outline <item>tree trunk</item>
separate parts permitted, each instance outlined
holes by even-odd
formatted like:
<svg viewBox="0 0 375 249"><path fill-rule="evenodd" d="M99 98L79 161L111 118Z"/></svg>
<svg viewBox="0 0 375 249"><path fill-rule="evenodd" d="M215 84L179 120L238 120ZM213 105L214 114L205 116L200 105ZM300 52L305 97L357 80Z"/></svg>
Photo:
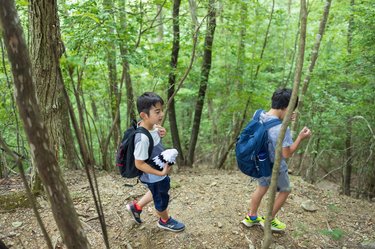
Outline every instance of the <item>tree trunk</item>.
<svg viewBox="0 0 375 249"><path fill-rule="evenodd" d="M159 4L157 6L157 12L158 16L157 14L158 22L158 41L161 42L163 41L164 33L163 16L163 10L162 12L163 6Z"/></svg>
<svg viewBox="0 0 375 249"><path fill-rule="evenodd" d="M70 119L69 115L68 106L63 95L60 95L59 97L62 108L62 110L60 114L61 122L61 130L60 143L62 151L65 167L69 169L78 169L78 159L77 152L75 148L74 140L71 127L70 124ZM65 83L60 83L63 84Z"/></svg>
<svg viewBox="0 0 375 249"><path fill-rule="evenodd" d="M241 17L240 36L238 48L236 68L236 77L235 86L239 93L241 93L243 89L244 84L245 46L245 41L247 22L248 10L246 2L241 2L239 6ZM230 136L226 136L226 140L228 139L229 143L222 144L217 153L218 154L215 158L215 168L223 168L229 154L235 145L238 136L241 131L242 126L245 120L244 116L240 117L237 115L233 115L233 128ZM217 133L213 135L217 138ZM214 144L221 144L217 142ZM215 113L214 111L210 112L211 113Z"/></svg>
<svg viewBox="0 0 375 249"><path fill-rule="evenodd" d="M92 193L95 205L99 218L99 219L103 233L104 243L105 241L106 248L109 248L109 243L106 229L104 213L101 204L100 196L96 180L95 173L93 165L94 165L92 159L87 151L88 149L84 139L84 136L82 132L79 127L78 122L75 116L74 110L68 94L66 90L64 85L62 85L63 94L68 105L69 112L78 142L88 180L89 181L90 189ZM59 77L63 78L62 77L61 69L59 72ZM92 177L94 178L95 188L94 186Z"/></svg>
<svg viewBox="0 0 375 249"><path fill-rule="evenodd" d="M299 100L298 105L296 111L297 114L295 120L292 124L292 131L294 134L298 127L299 115L299 110L303 110L304 98L306 94L309 84L318 56L320 46L324 33L329 14L331 3L332 0L326 0L326 3L324 7L323 14L320 24L318 33L313 47L310 65L309 65L308 69L307 74L304 80L302 90L300 95L299 96Z"/></svg>
<svg viewBox="0 0 375 249"><path fill-rule="evenodd" d="M352 164L353 160L352 159L352 144L351 140L352 136L352 121L350 118L347 123L346 142L345 141L346 147L346 162L343 173L343 182L342 186L343 190L343 194L350 196L351 192L350 187L351 189L351 182Z"/></svg>
<svg viewBox="0 0 375 249"><path fill-rule="evenodd" d="M272 210L274 205L278 178L280 165L282 157L282 142L284 138L286 130L289 124L291 115L294 109L297 99L303 66L304 62L304 58L306 37L307 15L306 0L301 0L300 19L301 17L301 27L298 58L297 62L292 95L288 106L286 115L283 120L283 121L277 141L275 153L275 159L273 168L272 173L271 185L269 191L269 201L267 204L267 210L265 226L264 233L264 239L262 247L264 249L268 249L272 242L271 222Z"/></svg>
<svg viewBox="0 0 375 249"><path fill-rule="evenodd" d="M129 63L127 59L128 51L127 46L128 40L127 42L126 37L123 37L123 42L120 42L120 51L122 59L122 63L123 71L122 75L125 80L126 91L127 97L127 113L126 126L129 127L131 123L131 120L137 119L136 113L135 110L135 101L130 72L130 67ZM122 29L117 33L124 34L125 34L127 29L126 22L126 18L125 1L120 1L120 5L119 7L122 12L119 18L119 19L121 23L120 28Z"/></svg>
<svg viewBox="0 0 375 249"><path fill-rule="evenodd" d="M205 38L204 49L203 61L201 71L201 75L200 84L195 110L189 148L187 162L187 166L192 167L194 160L194 154L200 127L201 116L202 114L205 96L211 67L212 55L212 47L214 39L214 34L216 26L216 17L215 0L209 0L208 13L208 21L207 30Z"/></svg>
<svg viewBox="0 0 375 249"><path fill-rule="evenodd" d="M346 163L343 171L342 182L343 194L350 196L351 179L352 165L352 146L351 142L352 134L352 120L349 116L347 124L346 139ZM352 52L352 41L353 37L354 19L354 15L353 11L355 1L351 0L350 3L351 10L348 27L347 40L347 53L349 57L351 56ZM346 74L351 74L347 70Z"/></svg>
<svg viewBox="0 0 375 249"><path fill-rule="evenodd" d="M173 40L171 58L170 65L169 82L168 95L168 99L173 98L169 101L168 111L170 127L171 135L172 137L173 147L179 151L179 155L176 162L180 165L184 165L184 158L183 151L181 145L178 128L176 114L175 106L175 102L173 96L175 90L176 78L176 74L178 59L179 51L180 35L179 20L180 0L174 0L173 9Z"/></svg>
<svg viewBox="0 0 375 249"><path fill-rule="evenodd" d="M64 181L53 150L47 145L51 144L48 138L47 126L44 125L36 96L31 73L32 67L19 20L15 7L15 3L11 1L0 0L0 21L7 50L9 59L11 63L15 87L16 100L19 108L19 113L24 125L24 127L31 149L31 154L39 171L41 179L47 191L47 196L51 204L51 209L63 240L68 248L90 248L89 244L79 220L78 216L74 208L73 203L66 185ZM42 6L51 6L46 3ZM55 56L52 60L57 61Z"/></svg>
<svg viewBox="0 0 375 249"><path fill-rule="evenodd" d="M193 26L193 30L197 30L197 29L199 25L198 19L197 16L197 5L195 1L196 0L188 0L189 2L190 13L191 15Z"/></svg>
<svg viewBox="0 0 375 249"><path fill-rule="evenodd" d="M263 45L260 56L259 60L262 61L264 53L267 43L270 29L271 23L273 19L274 8L275 4L275 0L273 0L272 3L272 7L270 16L268 24L267 29L265 36ZM261 64L260 63L257 65L256 72L254 78L256 79L258 75L260 68Z"/></svg>
<svg viewBox="0 0 375 249"><path fill-rule="evenodd" d="M52 152L53 151L57 161L59 146L59 132L61 125L61 117L62 107L58 97L61 92L58 82L58 64L56 59L61 53L59 26L57 11L57 2L48 3L44 0L40 1L31 0L29 6L29 12L31 43L30 50L33 73L36 85L36 92L41 112L41 116L46 128L50 142L48 145ZM38 176L37 172L33 172L33 178L32 187L33 191L38 192L42 190L41 186L41 182Z"/></svg>
<svg viewBox="0 0 375 249"><path fill-rule="evenodd" d="M235 128L229 140L230 141L225 149L223 149L219 159L216 165L219 168L223 168L225 162L229 153L233 148L235 146L236 140L241 131L242 127L245 122L247 111L250 104L250 95L246 102L245 108L243 112L242 117L236 117L235 122ZM261 52L260 56L260 60L262 60L267 45L270 28L272 22L275 2L273 1L270 17L268 24L267 29L263 43ZM243 45L240 44L238 57L237 64L237 72L239 78L243 73L243 60L241 57L245 54ZM245 20L247 7L246 8L246 3L243 3L244 6L241 6L242 11L241 15L243 20ZM255 82L259 74L260 64L257 64L256 72L252 81ZM245 33L244 27L241 31L241 40L244 39ZM238 82L239 89L242 89L242 82Z"/></svg>
<svg viewBox="0 0 375 249"><path fill-rule="evenodd" d="M70 99L68 95L64 86L63 85L64 96L69 106L69 112L78 141L80 141L80 138L83 139L80 143L80 150L81 154L83 160L85 165L91 165L96 164L92 153L93 149L88 147L90 143L89 142L88 135L85 124L84 113L86 109L80 98L80 94L84 94L81 88L81 81L83 73L83 69L76 68L77 72L77 86L75 86L74 78L73 74L75 68L70 68L68 71L75 98L78 111L78 116L79 120L76 119L74 112L72 108ZM85 65L87 59L85 56L83 63ZM81 143L85 143L84 144L85 149L82 149L83 144Z"/></svg>
<svg viewBox="0 0 375 249"><path fill-rule="evenodd" d="M111 112L112 122L116 121L115 122L115 126L113 130L112 137L113 145L116 149L121 139L120 136L121 131L120 126L120 118L116 119L115 118L119 104L119 95L117 78L116 55L116 43L112 42L107 44L107 59L108 77L109 83L108 81L110 100L109 98ZM114 5L112 0L103 0L103 6L105 11L108 15L108 20L106 20L107 24L107 32L109 36L114 37L115 33L115 29L111 27L113 27L115 22L110 12L114 9ZM103 160L103 170L109 170L109 162ZM120 113L117 114L120 115Z"/></svg>
<svg viewBox="0 0 375 249"><path fill-rule="evenodd" d="M112 42L111 44L108 44L107 59L109 86L111 109L112 122L114 121L119 103L119 94L117 77L116 56L116 43ZM115 35L115 29L110 27L115 24L115 22L110 12L114 9L114 5L112 0L103 0L104 9L108 14L109 19L107 20L108 24L107 31L110 37ZM113 132L113 140L114 146L116 149L121 139L120 136L121 132L120 123L121 118L117 118ZM103 169L108 170L106 163L104 164L106 167Z"/></svg>

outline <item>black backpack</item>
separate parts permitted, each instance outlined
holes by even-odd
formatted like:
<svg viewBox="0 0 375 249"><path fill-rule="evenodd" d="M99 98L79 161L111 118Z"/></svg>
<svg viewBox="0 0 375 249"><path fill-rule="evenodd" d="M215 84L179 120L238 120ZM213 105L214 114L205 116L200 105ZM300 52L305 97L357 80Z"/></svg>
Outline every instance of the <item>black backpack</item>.
<svg viewBox="0 0 375 249"><path fill-rule="evenodd" d="M136 134L139 133L145 134L149 140L149 145L148 154L149 158L146 161L150 158L154 145L153 139L149 131L143 127L138 127L134 121L130 128L125 131L122 139L117 151L116 158L116 164L119 168L120 173L122 177L128 178L132 178L141 176L143 172L136 168L135 164L134 151L134 139Z"/></svg>

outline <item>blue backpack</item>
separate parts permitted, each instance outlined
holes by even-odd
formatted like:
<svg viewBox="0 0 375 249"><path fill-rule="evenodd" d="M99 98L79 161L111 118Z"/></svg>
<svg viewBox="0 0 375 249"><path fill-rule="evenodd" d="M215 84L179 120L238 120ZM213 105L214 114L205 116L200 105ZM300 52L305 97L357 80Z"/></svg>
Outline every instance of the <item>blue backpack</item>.
<svg viewBox="0 0 375 249"><path fill-rule="evenodd" d="M237 139L236 148L235 150L236 154L237 163L239 168L243 173L247 175L255 178L266 177L270 176L272 173L273 162L272 164L269 157L268 144L268 129L273 127L282 123L280 119L273 119L264 123L260 119L260 114L264 111L260 109L256 111L256 112L253 118L247 125L243 130Z"/></svg>
<svg viewBox="0 0 375 249"><path fill-rule="evenodd" d="M132 178L141 176L143 172L137 168L136 168L135 164L134 151L134 139L136 134L139 133L145 134L149 140L149 145L148 154L150 159L154 145L153 142L153 138L148 130L142 127L137 127L136 123L134 120L132 126L126 130L119 146L116 155L116 164L118 167L121 175L126 178Z"/></svg>

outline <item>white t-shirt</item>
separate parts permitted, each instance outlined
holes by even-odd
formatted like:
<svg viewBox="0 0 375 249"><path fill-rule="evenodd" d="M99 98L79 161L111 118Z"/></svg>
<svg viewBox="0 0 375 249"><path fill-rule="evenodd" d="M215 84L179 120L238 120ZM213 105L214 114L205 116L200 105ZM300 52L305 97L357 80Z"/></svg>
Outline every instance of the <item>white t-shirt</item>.
<svg viewBox="0 0 375 249"><path fill-rule="evenodd" d="M276 145L279 133L280 133L281 125L283 124L280 124L273 127L268 130L268 139L269 143L268 146L270 158L271 162L274 162ZM291 134L289 127L288 127L285 134L282 145L283 149L285 147L292 146L293 142ZM265 113L261 113L260 118L261 122L266 122L273 119L277 119L277 117L275 116L269 115L264 112ZM288 166L284 158L282 158L280 166L280 172L286 171L288 168Z"/></svg>
<svg viewBox="0 0 375 249"><path fill-rule="evenodd" d="M134 154L134 158L137 160L141 160L146 161L149 157L148 152L150 143L148 138L145 134L137 133L134 140L135 145ZM157 129L152 129L154 130L149 131L153 139L154 145L150 158L150 159L153 158L158 155L163 151L164 151L164 147L161 142L161 138L160 137ZM153 174L143 173L140 177L141 182L150 183L158 182L164 179L167 176L158 176ZM152 164L152 162L147 162L148 164Z"/></svg>

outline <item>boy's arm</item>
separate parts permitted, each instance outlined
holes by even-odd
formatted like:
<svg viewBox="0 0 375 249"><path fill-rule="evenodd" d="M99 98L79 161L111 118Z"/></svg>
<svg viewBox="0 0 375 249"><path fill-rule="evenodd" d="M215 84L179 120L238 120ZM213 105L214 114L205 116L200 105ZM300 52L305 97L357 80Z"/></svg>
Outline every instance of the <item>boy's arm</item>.
<svg viewBox="0 0 375 249"><path fill-rule="evenodd" d="M283 157L286 158L290 158L297 149L302 141L303 140L310 137L311 135L311 130L306 127L304 127L299 134L297 138L294 143L290 146L286 147L283 147L282 152Z"/></svg>
<svg viewBox="0 0 375 249"><path fill-rule="evenodd" d="M166 175L170 172L171 166L169 166L166 162L166 166L165 164L164 167L162 171L157 170L152 167L144 161L142 160L136 160L135 158L135 164L136 168L144 172L145 173L161 176L165 176Z"/></svg>

